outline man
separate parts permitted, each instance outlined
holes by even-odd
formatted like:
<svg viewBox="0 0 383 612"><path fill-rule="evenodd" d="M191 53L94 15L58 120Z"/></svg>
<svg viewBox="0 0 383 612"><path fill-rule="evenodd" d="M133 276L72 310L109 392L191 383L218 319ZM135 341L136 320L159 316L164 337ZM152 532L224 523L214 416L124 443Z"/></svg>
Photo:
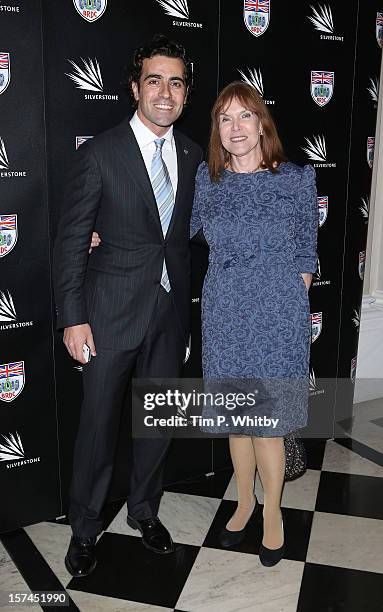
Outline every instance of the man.
<svg viewBox="0 0 383 612"><path fill-rule="evenodd" d="M183 47L157 35L149 45L136 50L128 85L137 109L133 118L83 144L79 150L55 246L55 281L59 328L64 328L64 342L70 355L83 365L84 397L75 449L69 513L73 534L65 560L68 571L75 577L88 575L96 566L95 541L103 526L102 513L111 479L123 396L133 372L136 378L175 378L180 375L189 332L190 280L189 226L194 189L194 177L202 156L201 148L172 127L183 111L191 81L191 66ZM163 554L173 552L172 538L157 516L163 485L164 460L170 441L169 437L148 439L133 439L133 462L128 499L128 524L140 529L144 545L152 551ZM88 256L88 249L93 229L102 236L102 244ZM84 344L90 348L91 360L86 364Z"/></svg>

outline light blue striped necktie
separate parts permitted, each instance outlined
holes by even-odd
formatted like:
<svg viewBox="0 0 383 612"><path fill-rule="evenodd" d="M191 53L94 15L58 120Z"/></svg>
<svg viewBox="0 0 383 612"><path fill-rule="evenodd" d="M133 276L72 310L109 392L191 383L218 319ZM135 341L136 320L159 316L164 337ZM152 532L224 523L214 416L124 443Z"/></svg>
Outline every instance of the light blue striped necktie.
<svg viewBox="0 0 383 612"><path fill-rule="evenodd" d="M163 234L165 236L169 226L174 206L174 194L168 170L162 156L162 149L165 139L161 138L154 141L156 149L152 159L151 168L151 180L154 193L158 208ZM166 267L165 258L164 260L161 280L161 284L168 293L170 290L170 283Z"/></svg>

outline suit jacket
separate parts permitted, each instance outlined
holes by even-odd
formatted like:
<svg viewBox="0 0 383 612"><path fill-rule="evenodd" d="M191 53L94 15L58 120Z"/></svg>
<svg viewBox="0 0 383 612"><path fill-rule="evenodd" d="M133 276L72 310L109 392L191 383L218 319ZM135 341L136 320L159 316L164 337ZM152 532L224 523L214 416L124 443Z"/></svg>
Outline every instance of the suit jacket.
<svg viewBox="0 0 383 612"><path fill-rule="evenodd" d="M83 144L77 152L73 172L67 186L54 253L54 277L58 329L88 322L91 326L96 346L113 349L134 349L142 341L151 317L160 285L163 262L165 258L177 315L174 324L179 326L186 342L189 331L190 299L190 271L189 226L194 193L194 181L197 168L202 158L202 149L179 131L174 130L178 168L178 183L173 213L167 234L163 236L157 205L141 152L127 118L120 125L99 135ZM102 244L87 255L93 229L100 234Z"/></svg>

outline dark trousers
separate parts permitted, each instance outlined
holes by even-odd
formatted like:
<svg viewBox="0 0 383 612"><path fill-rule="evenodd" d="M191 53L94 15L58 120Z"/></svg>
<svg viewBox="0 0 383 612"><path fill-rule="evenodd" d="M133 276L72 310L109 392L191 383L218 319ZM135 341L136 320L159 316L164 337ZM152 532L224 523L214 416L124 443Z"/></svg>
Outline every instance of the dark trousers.
<svg viewBox="0 0 383 612"><path fill-rule="evenodd" d="M160 286L156 305L144 339L138 349L122 351L99 349L96 344L97 355L83 368L83 380L84 396L74 454L73 469L70 497L69 519L74 535L84 537L97 536L103 529L102 513L112 476L123 398L133 372L136 378L175 378L180 376L185 349L185 341L181 334L176 312L170 295ZM165 438L132 438L133 461L127 502L130 516L142 520L157 515L163 488L164 461L171 439Z"/></svg>

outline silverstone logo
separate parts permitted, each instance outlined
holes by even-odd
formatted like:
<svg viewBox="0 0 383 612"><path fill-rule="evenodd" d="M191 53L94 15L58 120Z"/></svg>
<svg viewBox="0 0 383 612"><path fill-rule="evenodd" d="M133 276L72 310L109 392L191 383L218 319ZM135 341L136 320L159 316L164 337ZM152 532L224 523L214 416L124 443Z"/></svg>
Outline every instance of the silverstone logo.
<svg viewBox="0 0 383 612"><path fill-rule="evenodd" d="M75 8L80 15L88 22L93 22L99 19L104 13L106 9L107 5L107 0L73 0Z"/></svg>
<svg viewBox="0 0 383 612"><path fill-rule="evenodd" d="M314 162L321 162L319 163L315 163L312 165L316 168L324 168L328 167L335 168L337 163L331 163L327 162L327 154L325 138L323 135L316 135L318 136L313 136L311 140L305 136L306 146L301 148L307 155L309 159Z"/></svg>
<svg viewBox="0 0 383 612"><path fill-rule="evenodd" d="M17 314L12 296L9 291L5 292L0 291L0 331L21 328L30 327L34 325L33 321L18 321L19 318Z"/></svg>
<svg viewBox="0 0 383 612"><path fill-rule="evenodd" d="M3 139L0 136L0 169L3 170L7 170L9 167L9 163L5 146Z"/></svg>
<svg viewBox="0 0 383 612"><path fill-rule="evenodd" d="M371 78L370 76L370 84L367 88L368 93L370 94L371 98L375 104L376 105L378 101L379 83L379 81L377 77L375 78Z"/></svg>
<svg viewBox="0 0 383 612"><path fill-rule="evenodd" d="M359 328L360 324L360 311L356 310L358 309L353 309L352 323L353 323L356 328Z"/></svg>
<svg viewBox="0 0 383 612"><path fill-rule="evenodd" d="M318 257L317 264L317 269L313 276L313 279L312 286L315 287L327 286L331 284L331 281L329 280L322 279L322 277L321 266L320 261Z"/></svg>
<svg viewBox="0 0 383 612"><path fill-rule="evenodd" d="M318 5L318 9L311 5L312 14L308 16L308 18L314 26L317 31L322 32L320 36L321 39L326 40L343 41L345 37L341 36L334 35L334 23L331 8L329 5Z"/></svg>
<svg viewBox="0 0 383 612"><path fill-rule="evenodd" d="M2 439L6 442L2 444L0 442L0 461L9 461L17 459L25 459L24 451L21 439L17 431L16 434L9 433L8 435L2 435Z"/></svg>
<svg viewBox="0 0 383 612"><path fill-rule="evenodd" d="M368 223L369 213L369 197L367 196L361 198L361 203L359 207L359 211L360 211L365 222L366 223Z"/></svg>
<svg viewBox="0 0 383 612"><path fill-rule="evenodd" d="M17 316L15 308L11 294L7 291L8 295L0 291L0 321L17 321Z"/></svg>
<svg viewBox="0 0 383 612"><path fill-rule="evenodd" d="M321 107L325 106L331 99L333 95L334 85L334 72L322 71L311 71L311 82L310 87L311 91L311 95L316 104Z"/></svg>
<svg viewBox="0 0 383 612"><path fill-rule="evenodd" d="M0 178L22 177L26 177L27 173L24 171L13 171L9 169L10 165L4 141L0 136Z"/></svg>
<svg viewBox="0 0 383 612"><path fill-rule="evenodd" d="M0 440L0 462L6 462L6 468L10 469L23 466L28 464L39 463L40 461L40 457L30 458L26 458L21 438L18 432L14 433L2 434Z"/></svg>
<svg viewBox="0 0 383 612"><path fill-rule="evenodd" d="M260 68L258 71L254 67L253 69L248 67L247 70L247 75L244 70L238 69L238 71L241 76L243 81L257 90L266 105L274 105L276 100L268 100L264 99L264 90L262 74Z"/></svg>
<svg viewBox="0 0 383 612"><path fill-rule="evenodd" d="M190 16L188 4L187 0L155 0L164 10L166 15L182 20L183 21L173 20L172 24L173 26L184 27L202 28L203 24L190 21Z"/></svg>
<svg viewBox="0 0 383 612"><path fill-rule="evenodd" d="M19 6L1 5L0 6L0 12L14 13L18 13L20 12L20 8Z"/></svg>
<svg viewBox="0 0 383 612"><path fill-rule="evenodd" d="M325 391L324 391L323 387L322 389L318 389L318 385L314 370L313 371L313 367L310 371L309 378L309 393L310 397L321 395L323 395Z"/></svg>
<svg viewBox="0 0 383 612"><path fill-rule="evenodd" d="M86 59L81 58L82 65L78 64L69 58L68 61L71 65L73 69L73 72L65 73L74 83L77 89L85 90L99 93L93 94L84 94L84 100L118 100L118 95L107 94L103 93L103 81L100 66L98 60L95 58L94 60L90 58Z"/></svg>
<svg viewBox="0 0 383 612"><path fill-rule="evenodd" d="M76 150L83 144L88 140L93 138L93 136L76 136L75 145Z"/></svg>

